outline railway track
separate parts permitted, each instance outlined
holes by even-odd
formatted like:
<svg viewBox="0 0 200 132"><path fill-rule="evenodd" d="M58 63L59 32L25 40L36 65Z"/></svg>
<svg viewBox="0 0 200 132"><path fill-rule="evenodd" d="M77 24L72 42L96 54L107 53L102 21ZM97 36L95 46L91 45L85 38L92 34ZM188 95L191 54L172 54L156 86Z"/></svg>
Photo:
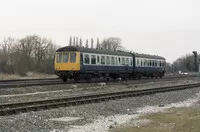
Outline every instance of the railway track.
<svg viewBox="0 0 200 132"><path fill-rule="evenodd" d="M30 81L42 81L55 80L60 78L38 78L36 79L19 79L5 80L0 80L0 83L7 82L18 82L21 81L19 82Z"/></svg>
<svg viewBox="0 0 200 132"><path fill-rule="evenodd" d="M148 89L138 90L133 90L117 92L109 93L105 93L91 94L79 96L72 97L68 97L53 99L44 100L27 102L12 103L0 104L0 116L10 115L15 114L17 114L21 112L35 111L48 109L62 107L78 105L92 103L117 99L125 98L130 97L134 97L139 96L152 94L164 92L179 90L187 89L191 88L200 87L200 83L195 83L197 84L193 84L174 86L164 87Z"/></svg>
<svg viewBox="0 0 200 132"><path fill-rule="evenodd" d="M60 79L56 78L51 78L47 79L48 78L44 79L26 79L10 80L1 80L0 83L0 88L11 88L20 87L35 86L51 85L61 84L63 83Z"/></svg>
<svg viewBox="0 0 200 132"><path fill-rule="evenodd" d="M0 80L0 88L14 88L19 87L36 86L52 85L61 84L74 84L74 80L73 82L72 80L67 83L64 83L60 80L62 79L56 78L46 78L44 79L25 79L9 80ZM176 79L174 78L179 79L193 77L198 77L195 75L192 75L188 76L167 76L163 78L159 79L149 79L133 80L128 80L128 81L132 81L137 83L145 83L151 81L156 81L165 80ZM107 82L117 82L112 80L110 81ZM80 81L82 82L78 82L81 83L88 83L86 82ZM96 81L96 82L100 82L98 81L100 80ZM122 82L126 82L126 81L122 81ZM89 82L92 83L94 82Z"/></svg>

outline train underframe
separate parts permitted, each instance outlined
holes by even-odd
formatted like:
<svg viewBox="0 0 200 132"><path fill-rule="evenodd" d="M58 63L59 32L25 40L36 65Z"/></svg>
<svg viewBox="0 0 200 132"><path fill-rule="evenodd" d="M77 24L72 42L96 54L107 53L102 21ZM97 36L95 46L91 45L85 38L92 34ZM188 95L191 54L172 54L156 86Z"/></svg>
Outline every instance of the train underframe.
<svg viewBox="0 0 200 132"><path fill-rule="evenodd" d="M141 79L142 77L149 78L162 78L164 75L165 71L147 72L119 72L121 71L113 72L97 72L93 71L89 72L85 73L87 72L71 71L56 71L55 73L65 82L69 79L74 79L76 82L80 80L85 80L90 81L92 79L98 79L103 78L105 80L113 79L116 80L120 79L118 80L137 79Z"/></svg>

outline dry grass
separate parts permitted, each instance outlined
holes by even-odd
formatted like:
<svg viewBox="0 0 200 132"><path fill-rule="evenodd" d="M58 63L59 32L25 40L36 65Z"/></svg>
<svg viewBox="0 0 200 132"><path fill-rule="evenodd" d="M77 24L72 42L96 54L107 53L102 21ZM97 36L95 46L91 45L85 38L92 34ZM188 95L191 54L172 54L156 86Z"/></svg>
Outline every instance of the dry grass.
<svg viewBox="0 0 200 132"><path fill-rule="evenodd" d="M57 76L53 74L44 74L36 73L28 72L26 76L22 76L14 74L6 74L0 73L0 80L5 80L20 79L30 79L45 78L57 78Z"/></svg>
<svg viewBox="0 0 200 132"><path fill-rule="evenodd" d="M167 111L168 112L163 113L161 112L150 115L147 115L140 118L141 119L149 120L151 121L147 124L135 127L136 126L130 126L131 122L130 124L123 127L112 130L112 132L199 132L200 130L200 106L192 106L194 107L186 108L172 108Z"/></svg>

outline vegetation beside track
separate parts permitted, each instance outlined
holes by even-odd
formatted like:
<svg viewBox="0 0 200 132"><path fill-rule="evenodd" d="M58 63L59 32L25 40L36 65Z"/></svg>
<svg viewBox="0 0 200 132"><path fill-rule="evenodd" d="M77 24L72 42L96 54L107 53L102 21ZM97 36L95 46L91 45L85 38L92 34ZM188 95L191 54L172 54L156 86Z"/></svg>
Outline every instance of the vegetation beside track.
<svg viewBox="0 0 200 132"><path fill-rule="evenodd" d="M43 74L45 73L42 74L38 73L28 72L27 75L21 76L23 75L14 74L10 74L0 73L0 81L3 80L12 80L17 79L15 80L26 79L37 79L52 78L57 78L59 77L53 74Z"/></svg>
<svg viewBox="0 0 200 132"><path fill-rule="evenodd" d="M135 127L130 125L130 124L126 126L126 125L122 127L115 129L112 130L112 132L155 132L199 132L200 130L200 123L199 125L200 119L200 106L198 103L198 105L187 108L172 108L165 112L161 112L153 114L140 117L141 120L147 120L150 122L143 125Z"/></svg>

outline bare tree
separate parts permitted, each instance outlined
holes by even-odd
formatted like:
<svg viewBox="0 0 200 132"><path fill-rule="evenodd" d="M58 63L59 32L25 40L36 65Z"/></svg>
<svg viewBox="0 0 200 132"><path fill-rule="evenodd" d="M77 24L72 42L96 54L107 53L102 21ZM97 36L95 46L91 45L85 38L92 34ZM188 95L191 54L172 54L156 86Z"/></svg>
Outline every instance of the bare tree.
<svg viewBox="0 0 200 132"><path fill-rule="evenodd" d="M82 39L80 38L79 42L79 46L82 47Z"/></svg>
<svg viewBox="0 0 200 132"><path fill-rule="evenodd" d="M48 38L42 38L38 36L37 37L36 39L38 40L35 40L36 42L34 46L34 57L36 65L36 68L39 69L41 62L41 61L46 59L46 55L48 48L52 45L52 41L47 39Z"/></svg>
<svg viewBox="0 0 200 132"><path fill-rule="evenodd" d="M103 40L102 41L100 45L100 46L102 49L113 50L122 50L123 48L121 44L121 39L117 37L110 37L108 38L107 38Z"/></svg>
<svg viewBox="0 0 200 132"><path fill-rule="evenodd" d="M86 43L85 47L88 48L88 39L86 39Z"/></svg>
<svg viewBox="0 0 200 132"><path fill-rule="evenodd" d="M33 49L34 43L36 43L37 36L35 35L31 35L33 36L26 36L26 37L19 40L20 45L19 43L19 45L22 53L26 59L25 61L29 61L29 60L33 54Z"/></svg>
<svg viewBox="0 0 200 132"><path fill-rule="evenodd" d="M60 48L54 44L51 40L44 37L41 37L37 35L30 35L32 36L27 36L23 38L18 40L10 37L9 38L5 38L1 43L0 41L0 70L1 72L10 73L17 73L21 75L25 75L28 71L38 71L48 73L53 73L54 69L53 67L54 57L57 48Z"/></svg>
<svg viewBox="0 0 200 132"><path fill-rule="evenodd" d="M54 59L54 56L57 49L61 47L55 44L56 43L51 42L48 47L46 51L46 58L49 59ZM49 39L49 41L50 41L50 40Z"/></svg>
<svg viewBox="0 0 200 132"><path fill-rule="evenodd" d="M97 37L97 40L96 49L100 49L99 37L98 39Z"/></svg>
<svg viewBox="0 0 200 132"><path fill-rule="evenodd" d="M19 48L21 51L21 56L19 61L20 61L19 65L22 65L26 70L22 73L24 73L29 70L41 70L41 66L43 66L44 61L49 57L51 57L47 54L48 52L48 48L52 46L53 45L51 40L46 39L48 38L43 38L37 35L31 35L33 36L28 36L24 38L19 41L20 43L20 48Z"/></svg>
<svg viewBox="0 0 200 132"><path fill-rule="evenodd" d="M75 46L75 36L73 39L73 46Z"/></svg>
<svg viewBox="0 0 200 132"><path fill-rule="evenodd" d="M76 37L76 46L78 46L78 37Z"/></svg>
<svg viewBox="0 0 200 132"><path fill-rule="evenodd" d="M94 42L93 38L91 38L91 48L93 48L93 42Z"/></svg>
<svg viewBox="0 0 200 132"><path fill-rule="evenodd" d="M10 37L6 38L5 37L3 41L0 45L1 49L2 47L1 63L1 69L5 72L9 73L13 73L14 72L14 68L13 65L15 60L13 58L14 54L15 50L14 52L14 47L16 43L16 40L14 38Z"/></svg>
<svg viewBox="0 0 200 132"><path fill-rule="evenodd" d="M72 37L70 36L69 42L69 46L73 45L72 44Z"/></svg>
<svg viewBox="0 0 200 132"><path fill-rule="evenodd" d="M176 70L187 71L195 71L195 67L194 60L193 56L191 55L192 54L188 55L178 58L173 64L174 67L176 67Z"/></svg>

